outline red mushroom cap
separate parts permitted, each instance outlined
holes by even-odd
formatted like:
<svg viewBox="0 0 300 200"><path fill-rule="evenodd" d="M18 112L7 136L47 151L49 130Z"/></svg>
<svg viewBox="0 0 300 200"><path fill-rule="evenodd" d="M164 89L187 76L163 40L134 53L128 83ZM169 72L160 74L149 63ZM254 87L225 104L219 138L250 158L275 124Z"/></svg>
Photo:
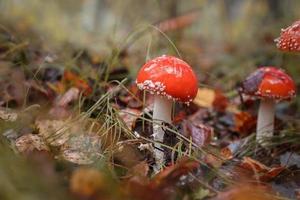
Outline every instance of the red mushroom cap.
<svg viewBox="0 0 300 200"><path fill-rule="evenodd" d="M276 39L275 40L278 49L279 49L283 51L289 51L300 52L300 20L299 20L295 22L290 26L285 29L282 29L281 32L280 37Z"/></svg>
<svg viewBox="0 0 300 200"><path fill-rule="evenodd" d="M280 100L288 100L295 96L296 92L295 86L294 82L289 75L286 74L283 70L273 67L261 67L251 74L247 78L242 84L243 92L249 95L253 95L257 97L265 99L266 98Z"/></svg>
<svg viewBox="0 0 300 200"><path fill-rule="evenodd" d="M164 96L170 99L187 103L192 101L195 97L197 93L197 79L191 67L185 62L175 57L163 55L163 56L155 58L147 62L140 70L137 76L136 82L139 89L144 90L150 91L150 93L159 95Z"/></svg>

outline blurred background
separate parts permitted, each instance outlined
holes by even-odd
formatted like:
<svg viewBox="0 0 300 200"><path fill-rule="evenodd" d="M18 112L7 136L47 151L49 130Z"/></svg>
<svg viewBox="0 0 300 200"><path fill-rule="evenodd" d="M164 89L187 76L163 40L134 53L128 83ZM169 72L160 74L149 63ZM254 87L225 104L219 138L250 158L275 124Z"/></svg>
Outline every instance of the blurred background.
<svg viewBox="0 0 300 200"><path fill-rule="evenodd" d="M230 89L235 86L236 82L250 73L255 67L263 65L273 65L285 68L296 79L300 72L300 68L296 66L299 62L299 56L294 54L287 54L278 51L273 41L280 33L280 29L289 25L294 21L300 18L300 2L296 0L190 0L186 1L174 0L166 0L162 1L154 0L141 1L137 0L116 0L112 1L104 0L54 0L45 2L37 0L0 0L1 20L13 24L22 34L22 30L29 29L36 33L35 37L42 40L47 49L60 48L69 43L79 49L87 49L98 55L103 60L114 51L121 51L125 50L129 57L126 64L133 76L146 59L163 54L179 54L198 71L201 80L211 80L215 86L222 85L223 89ZM176 23L171 19L177 19Z"/></svg>
<svg viewBox="0 0 300 200"><path fill-rule="evenodd" d="M182 58L194 68L199 78L199 87L203 86L221 90L230 99L238 96L236 90L240 82L259 66L273 65L285 69L295 81L299 92L300 86L300 54L280 52L273 41L280 35L280 30L300 19L300 0L294 0L144 0L50 0L46 1L36 0L0 0L0 81L14 83L19 79L24 81L16 84L22 85L29 76L33 79L52 82L52 77L61 78L64 69L76 70L80 76L80 80L91 80L98 83L93 85L97 88L103 87L102 81L127 78L133 82L137 72L146 60L164 54L171 54ZM0 199L66 199L65 194L62 188L57 188L56 173L63 179L63 187L67 186L68 167L61 165L55 165L56 172L52 172L46 163L45 172L34 171L35 167L47 162L39 157L34 157L34 162L30 166L22 156L14 156L0 140ZM32 123L34 114L31 110L19 126L1 123L0 129L7 132L9 126L16 126L19 132L33 131ZM295 117L299 123L300 111L300 100L299 95L291 104L285 103L278 105L284 108L290 108L287 113L291 118ZM26 109L26 90L22 88L14 93L19 100ZM51 77L47 80L40 77L40 71L44 72L48 68L61 69L58 76L55 70L51 71ZM17 66L22 68L26 77L17 73L16 77L10 76L8 71ZM43 88L34 85L35 89L44 92ZM97 101L100 97L95 95L92 102ZM25 123L29 124L25 131L22 130ZM31 180L31 184L24 184L24 180ZM59 88L55 88L55 92L60 93ZM47 174L46 178L39 174ZM8 135L13 138L11 131ZM86 110L90 108L88 102Z"/></svg>

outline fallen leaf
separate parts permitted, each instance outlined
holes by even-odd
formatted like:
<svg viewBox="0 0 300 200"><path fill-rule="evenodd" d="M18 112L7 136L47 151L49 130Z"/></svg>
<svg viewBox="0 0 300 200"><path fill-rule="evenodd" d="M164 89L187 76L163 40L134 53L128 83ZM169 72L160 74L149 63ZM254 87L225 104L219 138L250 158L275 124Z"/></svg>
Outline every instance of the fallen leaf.
<svg viewBox="0 0 300 200"><path fill-rule="evenodd" d="M61 148L61 157L67 161L82 165L92 164L93 163L98 159L100 158L101 154L101 140L99 136L95 135L91 135L81 134L83 135L78 135L71 137L65 142Z"/></svg>
<svg viewBox="0 0 300 200"><path fill-rule="evenodd" d="M239 149L241 144L240 141L236 141L232 142L227 146L221 149L220 153L223 159L228 160L232 159L234 155Z"/></svg>
<svg viewBox="0 0 300 200"><path fill-rule="evenodd" d="M260 181L264 181L264 182L272 180L274 178L282 172L285 168L285 167L280 166L271 168L249 157L244 157L242 162L241 162L240 166L252 172L255 176L259 178Z"/></svg>
<svg viewBox="0 0 300 200"><path fill-rule="evenodd" d="M137 119L138 118L139 118L142 112L140 110L136 109L128 108L124 108L126 109L122 109L119 111L119 115L123 120L129 129L132 130L133 126L135 123Z"/></svg>
<svg viewBox="0 0 300 200"><path fill-rule="evenodd" d="M19 115L15 112L7 108L0 108L0 119L6 121L13 122L17 120L18 116Z"/></svg>
<svg viewBox="0 0 300 200"><path fill-rule="evenodd" d="M53 146L60 146L66 142L69 138L72 133L77 133L78 126L71 126L67 121L59 120L37 120L35 123L37 128L39 131L39 135L48 143ZM69 129L73 129L73 131L71 130Z"/></svg>
<svg viewBox="0 0 300 200"><path fill-rule="evenodd" d="M182 158L175 164L167 167L160 172L152 179L150 183L152 186L153 187L165 187L173 185L182 177L180 176L186 175L194 170L199 168L199 166L200 166L198 162L185 157L186 158Z"/></svg>
<svg viewBox="0 0 300 200"><path fill-rule="evenodd" d="M205 125L201 123L197 123L187 120L186 120L182 123L183 131L183 135L188 138L192 138L193 143L194 143L199 147L209 144L214 134L213 129L212 127L208 126Z"/></svg>
<svg viewBox="0 0 300 200"><path fill-rule="evenodd" d="M106 181L102 173L99 171L95 169L91 168L80 168L76 170L75 170L72 175L70 181L70 188L71 192L77 195L87 198L89 198L104 190L108 189L108 186Z"/></svg>
<svg viewBox="0 0 300 200"><path fill-rule="evenodd" d="M81 92L82 90L83 94L87 96L91 94L92 93L92 89L87 82L79 77L80 76L70 71L66 70L64 72L63 78L64 76L64 80L71 83L71 85L77 87Z"/></svg>
<svg viewBox="0 0 300 200"><path fill-rule="evenodd" d="M39 135L30 134L26 134L18 138L17 139L15 143L16 147L19 152L24 153L32 152L33 150L44 151L49 151L49 149L48 147L43 140Z"/></svg>
<svg viewBox="0 0 300 200"><path fill-rule="evenodd" d="M250 134L255 129L256 125L256 117L253 116L247 112L238 112L240 113L235 113L234 116L235 125L234 130L235 131L237 132L245 135L246 133L247 135Z"/></svg>
<svg viewBox="0 0 300 200"><path fill-rule="evenodd" d="M267 188L262 186L241 182L234 186L230 189L227 191L219 193L217 197L213 199L216 200L273 200L278 198L271 193L275 193L270 191L270 188Z"/></svg>
<svg viewBox="0 0 300 200"><path fill-rule="evenodd" d="M195 161L191 160L187 158L183 158L175 164L165 168L152 178L151 180L147 179L138 179L136 178L128 180L124 188L124 193L131 199L135 199L152 200L154 199L159 200L170 199L174 199L175 189L174 189L181 178L199 167L199 163Z"/></svg>
<svg viewBox="0 0 300 200"><path fill-rule="evenodd" d="M161 22L156 25L158 29L163 32L177 30L177 29L181 29L192 24L192 23L196 21L198 14L199 13L194 12L190 12L184 15L180 16L179 16L169 19L165 20Z"/></svg>
<svg viewBox="0 0 300 200"><path fill-rule="evenodd" d="M223 111L225 110L229 103L228 104L228 99L223 95L221 91L207 88L199 88L196 96L192 103L194 103L199 106L201 107L210 108L215 108L216 110Z"/></svg>
<svg viewBox="0 0 300 200"><path fill-rule="evenodd" d="M58 100L55 105L56 106L67 107L69 103L71 103L73 101L77 100L79 96L79 92L80 92L78 88L73 87L69 89L68 88L67 92L64 93Z"/></svg>

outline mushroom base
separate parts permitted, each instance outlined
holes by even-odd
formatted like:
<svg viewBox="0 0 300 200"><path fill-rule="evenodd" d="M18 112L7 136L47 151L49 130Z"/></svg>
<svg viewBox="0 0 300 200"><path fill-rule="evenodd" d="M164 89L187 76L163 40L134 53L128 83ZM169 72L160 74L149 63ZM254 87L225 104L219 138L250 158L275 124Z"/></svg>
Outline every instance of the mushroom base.
<svg viewBox="0 0 300 200"><path fill-rule="evenodd" d="M276 103L272 100L268 99L264 100L261 100L258 113L257 126L257 128L256 133L257 131L256 139L259 143L263 144L263 139L266 138L271 137L273 136L274 124L275 104Z"/></svg>
<svg viewBox="0 0 300 200"><path fill-rule="evenodd" d="M167 99L163 97L156 95L154 100L153 119L154 120L153 125L153 137L155 142L154 147L155 147L154 154L156 165L154 168L155 171L159 171L159 170L162 166L164 163L164 153L160 143L162 143L164 138L164 131L162 126L162 122L164 122L171 123L172 105L172 100Z"/></svg>

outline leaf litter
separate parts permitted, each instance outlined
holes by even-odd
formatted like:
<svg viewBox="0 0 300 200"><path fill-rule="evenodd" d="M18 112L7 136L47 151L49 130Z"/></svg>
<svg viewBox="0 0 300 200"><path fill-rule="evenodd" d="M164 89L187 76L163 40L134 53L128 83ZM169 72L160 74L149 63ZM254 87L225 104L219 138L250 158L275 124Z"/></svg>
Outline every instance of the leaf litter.
<svg viewBox="0 0 300 200"><path fill-rule="evenodd" d="M283 132L278 132L279 138L272 138L267 149L257 146L253 139L256 124L255 101L246 97L240 101L237 92L229 93L217 86L216 88L200 87L196 98L189 107L178 103L174 104L173 125L165 124L164 150L166 155L166 164L158 174L153 174L153 150L154 146L151 113L153 101L150 95L139 91L134 83L128 63L135 62L129 49L114 54L106 60L99 54L86 49L80 51L74 46L69 46L69 60L62 62L66 48L56 52L49 52L38 38L35 43L23 42L1 29L1 39L3 43L0 50L1 68L0 118L2 135L1 141L8 142L5 152L15 148L21 154L17 159L30 159L38 155L49 155L51 162L39 161L61 176L58 180L60 189L64 190L69 198L84 199L275 199L284 196L291 198L299 196L300 184L297 180L299 168L299 146L296 139ZM175 17L157 24L161 29L169 32L182 29L195 21L196 13L192 12L186 15ZM25 127L20 128L16 124L23 119L19 111L33 105L40 106L38 114L32 114L31 118L19 124ZM243 83L242 89L252 91L261 81L251 79ZM286 136L282 141L280 136ZM218 63L214 59L212 63ZM286 128L288 124L281 127Z"/></svg>

